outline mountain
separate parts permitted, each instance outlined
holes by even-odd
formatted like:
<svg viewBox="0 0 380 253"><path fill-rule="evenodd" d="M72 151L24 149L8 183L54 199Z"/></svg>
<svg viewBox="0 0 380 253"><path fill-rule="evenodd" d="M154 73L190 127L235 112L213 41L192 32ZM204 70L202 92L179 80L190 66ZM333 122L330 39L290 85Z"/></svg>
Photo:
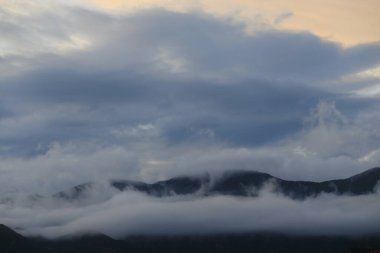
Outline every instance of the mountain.
<svg viewBox="0 0 380 253"><path fill-rule="evenodd" d="M269 174L255 171L228 171L218 178L212 178L207 174L200 176L187 176L175 177L168 180L159 181L151 184L143 182L127 180L110 180L105 183L93 182L87 182L49 196L43 196L36 194L28 196L24 202L33 205L44 199L51 198L60 201L70 202L79 201L83 204L91 204L100 201L104 201L112 197L115 193L123 191L130 191L139 192L154 197L166 197L178 195L194 195L198 197L205 197L219 195L224 195L242 197L256 197L263 188L296 200L301 200L324 193L339 195L361 195L374 193L380 185L380 166L345 179L339 179L320 182L304 181L296 181L286 180L273 176ZM0 200L0 204L10 205L15 201L11 198L5 197Z"/></svg>
<svg viewBox="0 0 380 253"><path fill-rule="evenodd" d="M210 183L210 179L208 175L203 177L178 177L174 178L164 181L160 181L152 184L148 184L141 182L137 182L125 180L114 180L110 182L111 186L121 191L128 190L133 190L145 193L152 196L161 197L173 195L179 195L194 194L203 189L204 187L206 191Z"/></svg>
<svg viewBox="0 0 380 253"><path fill-rule="evenodd" d="M303 252L316 253L354 253L358 252L365 253L376 252L371 250L380 248L380 235L371 235L364 237L337 237L315 236L290 236L281 234L269 233L239 234L169 237L131 237L120 240L113 239L104 235L85 235L77 237L70 237L62 239L50 240L42 238L28 238L20 235L4 225L0 225L0 253L7 253L113 253L134 252L138 253L153 252L161 252L170 253L178 252L189 253L196 252L200 253L207 252L223 253L232 252L243 252L280 253L286 252L299 253Z"/></svg>
<svg viewBox="0 0 380 253"><path fill-rule="evenodd" d="M253 171L231 171L227 172L218 179L212 181L209 175L194 177L187 177L185 176L172 178L168 180L161 181L150 184L142 182L123 180L112 180L108 183L111 187L120 191L133 191L140 192L155 197L166 197L176 195L183 195L194 194L205 197L215 195L227 195L243 197L253 197L257 196L258 192L267 186L274 192L278 193L293 199L304 199L310 197L314 197L322 193L327 193L339 195L361 195L374 193L380 181L380 166L366 171L348 178L320 182L304 181L296 181L284 180L265 173ZM55 198L59 198L67 200L74 200L80 198L94 187L95 183L86 183L53 195Z"/></svg>
<svg viewBox="0 0 380 253"><path fill-rule="evenodd" d="M2 224L0 224L0 252L5 253L14 253L25 252L34 253L41 252L41 248L37 247L32 241L26 238L14 231L10 228Z"/></svg>
<svg viewBox="0 0 380 253"><path fill-rule="evenodd" d="M58 199L70 200L82 198L87 192L92 190L92 189L96 184L97 183L89 182L79 185L78 185L65 191L63 191L59 192L55 194L54 193L52 197Z"/></svg>
<svg viewBox="0 0 380 253"><path fill-rule="evenodd" d="M227 173L210 188L209 193L239 196L249 196L252 189L259 190L266 184L270 184L274 188L273 191L295 199L302 199L316 196L322 193L330 193L340 195L344 194L351 195L360 195L374 193L380 181L380 166L366 171L362 173L345 179L331 180L322 182L300 181L289 181L274 177L270 174L255 172L250 172L244 171Z"/></svg>

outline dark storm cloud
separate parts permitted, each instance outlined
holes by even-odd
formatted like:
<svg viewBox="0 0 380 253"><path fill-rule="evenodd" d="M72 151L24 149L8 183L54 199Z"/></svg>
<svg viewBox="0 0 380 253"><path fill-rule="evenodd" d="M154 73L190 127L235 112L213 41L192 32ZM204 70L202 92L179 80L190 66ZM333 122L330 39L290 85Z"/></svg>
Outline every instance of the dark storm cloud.
<svg viewBox="0 0 380 253"><path fill-rule="evenodd" d="M83 71L70 68L50 69L49 68L45 71L41 71L29 74L21 79L10 80L7 88L3 88L3 92L15 93L20 99L24 99L26 102L43 103L68 103L85 104L90 106L101 105L108 103L116 104L122 102L132 103L140 100L144 97L153 97L154 93L159 91L152 82L148 83L143 77L135 77L127 71L121 77L112 73L100 73L87 71ZM79 64L75 66L81 68Z"/></svg>
<svg viewBox="0 0 380 253"><path fill-rule="evenodd" d="M321 97L336 99L348 108L366 108L368 101L342 99L337 95L314 88L288 83L287 85L256 80L228 85L201 81L177 82L134 77L112 77L108 75L91 75L74 71L66 71L62 73L39 73L32 78L33 82L24 80L11 83L2 93L13 101L19 101L18 110L4 119L20 118L20 123L16 128L12 127L8 131L10 135L3 133L2 140L15 145L15 148L31 148L39 144L45 146L54 141L80 140L96 138L105 142L114 141L109 134L110 129L119 126L153 123L159 126L163 135L171 144L202 139L209 139L226 142L232 145L255 146L274 141L296 132L302 128L304 118ZM29 117L30 113L36 117ZM27 119L24 124L22 118ZM17 133L17 127L21 133Z"/></svg>
<svg viewBox="0 0 380 253"><path fill-rule="evenodd" d="M303 115L307 114L310 107L314 106L320 96L336 96L319 90L291 84L286 88L282 85L258 80L253 80L248 82L236 83L232 85L219 85L205 82L189 84L179 90L175 97L178 99L177 104L180 103L191 105L183 115L179 114L176 121L171 122L166 131L168 138L175 142L197 137L197 130L211 130L214 137L233 144L244 145L259 145L282 137L299 129L302 125L302 119Z"/></svg>
<svg viewBox="0 0 380 253"><path fill-rule="evenodd" d="M31 130L29 137L22 133L9 136L3 133L3 140L12 141L19 142L24 147L35 144L48 144L52 141L77 140L96 138L108 142L110 128L120 125L134 125L152 122L159 125L165 138L172 144L205 138L212 136L214 140L224 141L231 144L254 146L279 139L300 129L303 123L303 118L318 101L320 97L337 97L335 95L313 88L292 84L280 84L257 80L226 85L209 81L167 81L160 79L149 79L137 76L116 77L106 74L79 73L73 70L34 73L23 80L12 80L6 87L2 89L4 96L11 97L12 103L18 102L19 111L10 117L27 117L30 113L37 116L29 119L28 128L32 128L35 122L36 128ZM18 126L22 132L24 126Z"/></svg>

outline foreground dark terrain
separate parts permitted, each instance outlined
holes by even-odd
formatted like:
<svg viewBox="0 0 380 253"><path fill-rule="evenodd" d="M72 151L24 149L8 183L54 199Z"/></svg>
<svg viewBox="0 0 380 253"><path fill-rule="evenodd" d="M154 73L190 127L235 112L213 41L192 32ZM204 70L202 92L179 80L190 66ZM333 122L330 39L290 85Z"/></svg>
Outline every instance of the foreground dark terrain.
<svg viewBox="0 0 380 253"><path fill-rule="evenodd" d="M278 252L289 253L307 252L311 253L370 252L380 247L380 235L353 238L343 237L295 237L269 233L218 235L212 236L162 237L132 237L122 240L115 240L104 235L93 235L78 237L70 239L49 240L38 238L27 238L20 235L4 225L0 225L0 252L5 253L41 253L45 252L50 253L103 253L134 252L215 252L251 252L274 253Z"/></svg>

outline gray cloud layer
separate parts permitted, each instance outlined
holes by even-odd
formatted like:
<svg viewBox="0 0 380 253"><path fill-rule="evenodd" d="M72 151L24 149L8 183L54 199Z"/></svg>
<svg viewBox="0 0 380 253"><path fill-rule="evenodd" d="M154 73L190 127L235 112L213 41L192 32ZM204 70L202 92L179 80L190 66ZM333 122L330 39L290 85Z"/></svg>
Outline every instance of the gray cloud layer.
<svg viewBox="0 0 380 253"><path fill-rule="evenodd" d="M378 147L378 134L372 122L376 122L378 104L377 99L353 96L337 80L347 75L374 67L380 63L380 47L377 43L345 48L307 33L270 30L260 31L253 35L244 34L244 27L198 13L182 14L155 10L124 17L116 17L88 10L65 7L60 14L67 18L53 18L48 30L31 29L24 21L25 17L11 12L6 14L12 16L12 27L19 27L40 38L56 35L63 38L70 38L76 33L89 40L88 46L84 49L62 54L37 54L30 58L26 52L18 73L5 74L1 81L0 137L5 165L9 160L30 157L30 162L47 157L52 146L89 146L93 145L107 149L127 149L143 160L144 153L166 153L161 160L166 160L174 148L188 154L200 149L202 153L222 149L256 148L265 149L291 138L307 138L300 141L300 149L314 149L311 153L325 152L322 159L345 156L356 159L372 152ZM305 135L305 120L320 100L335 101L339 110L349 117L345 127L346 137L333 127L320 127L312 133ZM29 22L42 26L49 18L48 12L41 11L32 16L28 16ZM346 144L353 146L351 142L342 141L343 137L361 142L346 153ZM322 142L319 137L328 134L327 143ZM5 57L3 62L11 64L11 56ZM12 33L4 38L11 39L19 33ZM352 133L360 133L358 137L352 137ZM11 31L18 30L2 27Z"/></svg>

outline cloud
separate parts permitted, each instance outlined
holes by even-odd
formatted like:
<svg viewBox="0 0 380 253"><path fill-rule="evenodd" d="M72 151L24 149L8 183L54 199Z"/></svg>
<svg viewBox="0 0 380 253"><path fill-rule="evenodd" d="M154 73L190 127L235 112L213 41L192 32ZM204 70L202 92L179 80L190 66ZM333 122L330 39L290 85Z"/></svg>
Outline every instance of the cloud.
<svg viewBox="0 0 380 253"><path fill-rule="evenodd" d="M118 238L133 235L196 235L233 232L256 232L267 231L306 235L360 235L377 232L379 227L378 213L380 209L377 199L379 194L352 197L354 196L342 196L324 195L303 201L296 201L276 195L265 190L256 198L236 198L224 196L217 196L204 198L188 197L172 197L161 199L157 199L131 192L119 193L108 201L90 205L70 206L21 207L12 207L0 206L1 222L20 229L22 233L29 235L41 235L52 238L73 234L87 232L100 232Z"/></svg>
<svg viewBox="0 0 380 253"><path fill-rule="evenodd" d="M213 78L226 80L243 80L249 78L288 80L307 83L334 80L348 74L372 68L380 63L379 43L366 44L344 48L333 42L325 40L306 32L295 32L275 30L264 30L248 36L244 31L244 26L230 23L199 14L183 14L160 11L147 11L140 14L123 19L117 24L124 33L114 34L107 34L112 50L107 47L107 52L117 64L122 64L123 60L130 58L136 59L132 65L145 67L160 73L164 71L173 74L173 70L170 62L182 68L179 74L192 77ZM124 41L131 41L126 47ZM139 27L133 30L129 27Z"/></svg>
<svg viewBox="0 0 380 253"><path fill-rule="evenodd" d="M128 150L124 147L118 146L103 148L90 143L85 143L81 145L77 143L63 146L56 144L51 145L48 150L42 154L29 158L5 158L1 159L0 181L1 183L1 196L24 195L28 193L45 194L49 195L56 192L88 181L101 182L109 178L123 178L128 177L135 178L139 178L139 161L140 157L133 151Z"/></svg>
<svg viewBox="0 0 380 253"><path fill-rule="evenodd" d="M5 41L9 40L8 45L16 50L5 50L23 55L30 55L29 51L38 50L51 53L59 53L65 48L76 50L66 52L70 57L89 67L100 66L104 69L119 70L134 67L133 71L142 73L153 72L156 76L162 72L191 76L220 78L229 80L249 78L258 78L294 80L299 82L324 81L338 78L345 75L369 69L380 63L379 46L377 42L343 48L339 44L322 39L310 33L270 29L262 30L252 35L246 34L244 25L233 23L201 13L179 13L160 10L149 10L119 17L96 11L56 4L44 9L33 12L22 15L4 9L5 13L12 18L12 28L3 28L13 33L4 35ZM61 9L59 17L49 17L49 10L54 7ZM12 43L13 40L26 42L29 46ZM47 22L51 23L48 29L42 29ZM36 45L28 43L29 40L35 41ZM49 48L44 51L40 44ZM109 59L106 66L104 59ZM21 29L20 33L14 32Z"/></svg>
<svg viewBox="0 0 380 253"><path fill-rule="evenodd" d="M88 181L101 182L108 179L130 179L150 182L180 175L198 174L206 172L217 175L227 170L253 170L266 172L278 177L293 180L325 180L348 177L372 167L378 166L380 159L378 148L380 134L374 121L377 111L372 115L362 115L349 123L332 102L322 101L307 119L316 119L316 122L310 122L299 132L285 136L270 144L254 146L240 145L229 145L220 140L214 129L197 128L190 140L174 143L168 142L162 129L163 125L152 123L138 124L133 127L112 128L106 141L78 139L74 142L57 142L53 145L40 146L37 154L29 156L5 156L0 161L0 192L4 196L22 193L36 193L51 194Z"/></svg>

